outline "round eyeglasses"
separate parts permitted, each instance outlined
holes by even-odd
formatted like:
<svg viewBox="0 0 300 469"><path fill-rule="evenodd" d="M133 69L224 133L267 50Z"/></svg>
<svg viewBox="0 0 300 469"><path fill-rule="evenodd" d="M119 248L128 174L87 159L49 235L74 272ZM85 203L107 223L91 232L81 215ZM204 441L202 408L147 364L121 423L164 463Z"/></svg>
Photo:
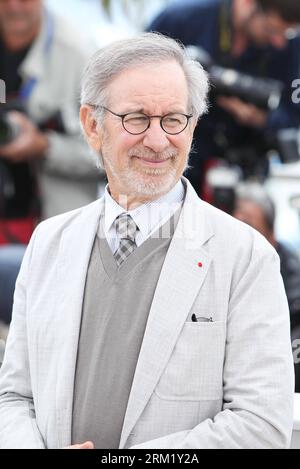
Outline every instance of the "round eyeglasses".
<svg viewBox="0 0 300 469"><path fill-rule="evenodd" d="M168 134L172 135L176 135L180 133L185 130L187 126L192 115L185 114L181 113L172 113L162 116L157 115L149 116L143 113L139 112L134 112L123 114L118 114L103 106L101 108L118 117L122 119L122 125L125 130L129 133L133 135L138 135L143 133L149 128L151 123L151 119L156 118L160 118L160 125L163 130Z"/></svg>

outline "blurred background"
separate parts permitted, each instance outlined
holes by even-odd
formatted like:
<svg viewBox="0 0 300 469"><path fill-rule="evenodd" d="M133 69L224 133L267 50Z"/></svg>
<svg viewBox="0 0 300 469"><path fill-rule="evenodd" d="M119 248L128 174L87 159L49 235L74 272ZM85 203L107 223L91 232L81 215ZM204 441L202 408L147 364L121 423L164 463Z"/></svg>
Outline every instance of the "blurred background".
<svg viewBox="0 0 300 469"><path fill-rule="evenodd" d="M191 169L186 175L203 199L258 229L276 247L282 263L282 273L290 306L293 340L300 338L300 59L299 18L288 8L294 1L274 3L280 7L270 11L264 7L273 1L255 0L97 0L2 0L0 4L0 78L6 82L6 103L0 105L0 339L5 340L11 316L14 286L24 251L36 224L41 220L91 202L101 195L106 183L105 173L96 167L80 132L78 119L80 80L84 65L93 51L117 39L135 35L139 32L153 30L172 36L187 46L189 54L204 66L211 78L210 111L199 123L191 156ZM299 365L295 366L299 386Z"/></svg>

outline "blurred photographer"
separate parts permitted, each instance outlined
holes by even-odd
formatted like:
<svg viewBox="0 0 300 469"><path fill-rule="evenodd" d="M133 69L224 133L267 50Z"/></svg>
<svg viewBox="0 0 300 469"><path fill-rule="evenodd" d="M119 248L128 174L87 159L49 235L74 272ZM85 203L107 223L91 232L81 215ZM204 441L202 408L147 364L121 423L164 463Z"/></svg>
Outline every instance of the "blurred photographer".
<svg viewBox="0 0 300 469"><path fill-rule="evenodd" d="M42 0L0 0L0 78L6 82L7 105L0 104L0 219L17 222L26 219L36 212L37 193L41 199L42 218L46 218L80 206L96 199L98 174L88 154L87 146L83 141L77 121L78 105L78 97L82 68L93 49L84 41L73 28L44 8ZM7 233L7 242L27 242L29 232L22 236L11 222L6 225L11 233ZM38 189L34 176L38 176ZM24 225L21 231L28 231Z"/></svg>
<svg viewBox="0 0 300 469"><path fill-rule="evenodd" d="M214 157L221 158L240 164L247 176L251 173L268 148L268 141L274 138L279 130L286 128L296 128L300 126L300 104L292 100L294 80L299 79L300 61L300 39L298 35L300 20L300 0L190 0L173 4L159 15L152 23L149 28L180 40L184 44L202 47L218 65L257 77L279 80L284 85L279 106L271 111L241 100L235 96L221 96L212 89L210 113L202 119L195 134L195 152L191 159L192 170L187 175L199 193L202 183L201 179L207 160ZM260 168L263 174L266 169Z"/></svg>
<svg viewBox="0 0 300 469"><path fill-rule="evenodd" d="M78 123L79 95L81 73L87 60L93 49L71 26L45 9L42 0L0 0L0 77L6 84L6 104L0 104L0 320L10 322L12 299L15 281L26 245L39 218L46 218L87 204L96 199L99 174L90 157L88 148L82 137Z"/></svg>
<svg viewBox="0 0 300 469"><path fill-rule="evenodd" d="M275 205L263 187L256 183L247 182L239 185L236 191L235 202L235 208L233 212L233 216L251 226L261 233L272 245L276 250L279 255L281 262L281 272L283 279L289 304L292 329L300 324L300 260L298 254L287 245L278 241L275 236L274 230L275 220Z"/></svg>

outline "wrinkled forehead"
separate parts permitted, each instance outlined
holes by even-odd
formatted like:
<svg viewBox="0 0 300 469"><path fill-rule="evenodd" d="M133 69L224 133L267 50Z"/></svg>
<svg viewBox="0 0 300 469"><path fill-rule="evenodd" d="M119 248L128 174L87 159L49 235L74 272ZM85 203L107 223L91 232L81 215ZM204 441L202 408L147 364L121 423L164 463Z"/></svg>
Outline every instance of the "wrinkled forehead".
<svg viewBox="0 0 300 469"><path fill-rule="evenodd" d="M165 61L164 62L152 63L129 67L121 72L113 79L108 88L108 94L109 104L113 106L124 107L133 107L137 106L144 110L162 107L175 106L179 107L182 111L186 110L188 102L188 88L186 78L182 68L176 61Z"/></svg>

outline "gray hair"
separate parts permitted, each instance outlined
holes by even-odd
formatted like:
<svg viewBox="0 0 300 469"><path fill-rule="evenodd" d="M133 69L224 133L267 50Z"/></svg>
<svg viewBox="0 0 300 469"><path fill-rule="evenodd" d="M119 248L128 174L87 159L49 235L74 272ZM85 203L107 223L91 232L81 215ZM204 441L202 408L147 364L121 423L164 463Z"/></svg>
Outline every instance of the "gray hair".
<svg viewBox="0 0 300 469"><path fill-rule="evenodd" d="M255 204L260 207L264 215L267 224L269 229L273 231L275 222L276 211L275 210L275 205L273 201L264 188L259 184L255 182L247 182L245 183L241 183L237 188L236 192L237 200L244 200L249 201Z"/></svg>
<svg viewBox="0 0 300 469"><path fill-rule="evenodd" d="M81 96L81 104L90 104L96 106L108 106L108 88L111 81L119 74L129 67L152 63L154 64L165 61L174 60L181 66L186 78L189 94L189 111L197 119L207 111L207 96L209 87L207 74L199 63L189 58L183 46L173 39L164 36L158 33L144 33L135 37L122 40L116 41L97 51L91 58L83 74ZM99 121L103 114L97 110L96 117Z"/></svg>

